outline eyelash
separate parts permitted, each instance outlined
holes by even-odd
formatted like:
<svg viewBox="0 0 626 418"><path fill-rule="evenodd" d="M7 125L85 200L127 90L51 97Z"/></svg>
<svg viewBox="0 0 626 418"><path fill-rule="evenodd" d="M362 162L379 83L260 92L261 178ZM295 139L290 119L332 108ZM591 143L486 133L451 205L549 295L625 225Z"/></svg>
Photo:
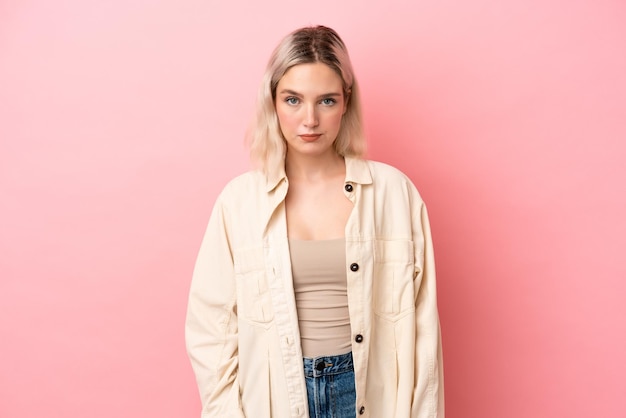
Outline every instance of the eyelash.
<svg viewBox="0 0 626 418"><path fill-rule="evenodd" d="M285 98L285 102L291 105L295 105L299 104L300 100L296 97L292 96ZM330 98L325 98L320 101L320 102L325 105L327 106L331 106L337 103L336 99Z"/></svg>

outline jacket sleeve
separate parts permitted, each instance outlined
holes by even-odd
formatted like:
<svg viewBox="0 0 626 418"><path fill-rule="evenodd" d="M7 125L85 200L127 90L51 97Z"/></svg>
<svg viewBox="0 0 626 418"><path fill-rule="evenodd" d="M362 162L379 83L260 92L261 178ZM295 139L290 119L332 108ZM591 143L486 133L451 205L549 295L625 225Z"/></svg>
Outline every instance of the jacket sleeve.
<svg viewBox="0 0 626 418"><path fill-rule="evenodd" d="M233 260L227 229L227 214L219 197L212 213L200 248L191 283L185 327L185 335L187 350L196 377L202 404L202 417L244 418L238 383L238 335L236 309L236 290Z"/></svg>
<svg viewBox="0 0 626 418"><path fill-rule="evenodd" d="M414 376L415 381L411 412L411 418L444 418L444 398L442 349L440 327L438 314L434 257L431 234L427 211L423 201L417 196L413 202L413 239L417 250L415 256L415 269L414 273L415 293L416 355Z"/></svg>

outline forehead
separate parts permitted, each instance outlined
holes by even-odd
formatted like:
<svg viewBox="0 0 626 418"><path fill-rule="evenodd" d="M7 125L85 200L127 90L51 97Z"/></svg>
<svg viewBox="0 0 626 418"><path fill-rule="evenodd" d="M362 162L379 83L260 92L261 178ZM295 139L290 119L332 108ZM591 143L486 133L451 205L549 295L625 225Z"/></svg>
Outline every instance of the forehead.
<svg viewBox="0 0 626 418"><path fill-rule="evenodd" d="M278 94L282 88L297 91L303 90L303 92L324 90L341 91L343 82L341 78L332 68L325 64L317 62L317 63L298 64L290 68L279 81L277 88Z"/></svg>

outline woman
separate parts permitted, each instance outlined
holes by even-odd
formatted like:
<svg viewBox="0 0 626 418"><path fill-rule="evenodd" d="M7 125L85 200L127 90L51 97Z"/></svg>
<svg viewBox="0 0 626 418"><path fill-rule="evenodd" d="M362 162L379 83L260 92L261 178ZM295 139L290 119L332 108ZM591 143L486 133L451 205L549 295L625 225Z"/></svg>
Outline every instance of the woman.
<svg viewBox="0 0 626 418"><path fill-rule="evenodd" d="M260 167L231 181L217 198L198 257L191 286L186 325L187 346L201 394L204 417L371 417L376 418L443 417L443 376L433 254L426 207L409 178L390 166L361 159L364 149L358 90L345 45L333 29L319 26L299 29L287 36L272 54L260 89L257 119L250 150Z"/></svg>

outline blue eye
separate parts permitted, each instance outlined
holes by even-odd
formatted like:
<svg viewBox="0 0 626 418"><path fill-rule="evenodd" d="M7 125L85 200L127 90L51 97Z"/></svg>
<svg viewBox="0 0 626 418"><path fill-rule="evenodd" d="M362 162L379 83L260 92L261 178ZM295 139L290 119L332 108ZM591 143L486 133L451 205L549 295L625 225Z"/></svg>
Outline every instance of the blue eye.
<svg viewBox="0 0 626 418"><path fill-rule="evenodd" d="M331 98L326 98L322 100L321 103L326 106L331 106L335 104L336 104L336 100Z"/></svg>
<svg viewBox="0 0 626 418"><path fill-rule="evenodd" d="M295 97L291 96L285 99L285 102L291 105L295 105L299 104L299 99Z"/></svg>

